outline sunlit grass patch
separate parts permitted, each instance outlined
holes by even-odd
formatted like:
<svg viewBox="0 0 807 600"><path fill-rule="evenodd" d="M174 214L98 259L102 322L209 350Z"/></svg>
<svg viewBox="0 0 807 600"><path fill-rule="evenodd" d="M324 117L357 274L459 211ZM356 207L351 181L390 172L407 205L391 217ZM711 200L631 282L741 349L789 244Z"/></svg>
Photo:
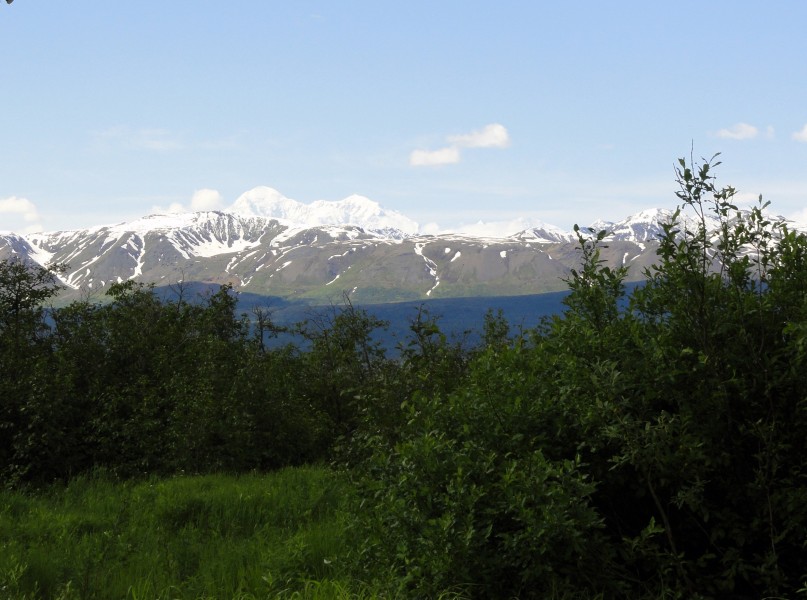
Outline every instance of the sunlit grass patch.
<svg viewBox="0 0 807 600"><path fill-rule="evenodd" d="M340 556L346 552L340 504L349 491L336 475L326 469L312 467L284 470L268 475L182 477L118 483L102 476L79 477L64 486L37 493L2 492L0 503L0 597L28 598L79 597L125 598L267 598L304 589L308 580L340 576Z"/></svg>

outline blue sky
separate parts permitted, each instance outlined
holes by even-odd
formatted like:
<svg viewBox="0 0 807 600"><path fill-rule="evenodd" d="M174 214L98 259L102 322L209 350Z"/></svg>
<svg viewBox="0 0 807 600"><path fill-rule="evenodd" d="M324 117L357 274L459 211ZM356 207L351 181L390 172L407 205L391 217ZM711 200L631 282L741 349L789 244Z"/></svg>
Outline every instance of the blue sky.
<svg viewBox="0 0 807 600"><path fill-rule="evenodd" d="M529 217L566 228L600 218L619 219L643 209L675 206L673 164L693 146L696 157L723 153L718 182L734 185L748 201L762 193L778 214L807 217L807 2L572 2L376 1L170 0L143 3L105 0L19 0L0 4L0 230L66 229L118 222L167 208L227 206L251 187L267 185L298 201L338 200L356 192L427 225L453 228L456 224Z"/></svg>

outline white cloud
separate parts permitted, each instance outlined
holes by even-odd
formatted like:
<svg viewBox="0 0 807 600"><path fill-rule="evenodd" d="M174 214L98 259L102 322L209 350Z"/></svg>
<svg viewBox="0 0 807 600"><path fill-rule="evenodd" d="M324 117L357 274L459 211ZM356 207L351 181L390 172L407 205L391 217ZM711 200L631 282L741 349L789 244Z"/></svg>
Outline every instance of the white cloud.
<svg viewBox="0 0 807 600"><path fill-rule="evenodd" d="M203 188L195 191L187 205L179 202L173 202L166 207L158 205L152 206L152 211L156 213L177 213L198 212L218 210L222 209L224 202L222 195L216 190L207 188Z"/></svg>
<svg viewBox="0 0 807 600"><path fill-rule="evenodd" d="M504 237L526 229L527 225L526 221L522 218L517 218L512 220L480 221L470 224L461 224L456 228L456 232L472 236L487 237Z"/></svg>
<svg viewBox="0 0 807 600"><path fill-rule="evenodd" d="M419 228L418 232L423 235L458 234L479 237L501 238L510 236L531 228L539 228L554 231L560 234L565 232L553 225L548 224L540 219L529 216L514 216L510 218L485 220L481 219L473 223L463 222L444 227L435 222L429 222Z"/></svg>
<svg viewBox="0 0 807 600"><path fill-rule="evenodd" d="M437 166L449 164L455 164L460 162L460 155L457 147L452 146L433 151L421 150L414 150L410 155L409 162L411 166Z"/></svg>
<svg viewBox="0 0 807 600"><path fill-rule="evenodd" d="M511 142L506 128L500 124L495 123L485 126L483 129L466 134L448 136L447 141L450 145L440 149L431 151L427 150L415 150L411 152L409 162L411 166L436 166L459 163L461 159L460 148L507 148Z"/></svg>
<svg viewBox="0 0 807 600"><path fill-rule="evenodd" d="M419 227L419 233L423 235L437 235L444 232L437 222L429 222Z"/></svg>
<svg viewBox="0 0 807 600"><path fill-rule="evenodd" d="M759 132L757 127L744 123L738 123L730 127L719 130L716 134L717 137L727 139L742 140L756 138Z"/></svg>
<svg viewBox="0 0 807 600"><path fill-rule="evenodd" d="M454 232L473 236L486 237L506 237L534 227L539 228L543 228L561 233L559 229L553 225L549 225L538 219L532 218L528 216L520 216L509 219L493 220L487 221L479 220L478 222L469 224L463 223L454 228Z"/></svg>
<svg viewBox="0 0 807 600"><path fill-rule="evenodd" d="M220 209L223 205L223 196L216 190L204 188L195 191L192 197L190 205L190 209L195 212L200 211L210 211Z"/></svg>
<svg viewBox="0 0 807 600"><path fill-rule="evenodd" d="M505 148L509 146L510 140L507 129L501 124L496 123L485 126L482 130L472 132L468 134L449 136L448 139L449 143L459 147L474 148Z"/></svg>
<svg viewBox="0 0 807 600"><path fill-rule="evenodd" d="M29 199L12 196L0 200L0 229L10 230L20 234L40 232L43 228L40 222L40 217L36 207Z"/></svg>
<svg viewBox="0 0 807 600"><path fill-rule="evenodd" d="M801 130L800 130L792 134L792 139L802 142L807 142L807 123Z"/></svg>

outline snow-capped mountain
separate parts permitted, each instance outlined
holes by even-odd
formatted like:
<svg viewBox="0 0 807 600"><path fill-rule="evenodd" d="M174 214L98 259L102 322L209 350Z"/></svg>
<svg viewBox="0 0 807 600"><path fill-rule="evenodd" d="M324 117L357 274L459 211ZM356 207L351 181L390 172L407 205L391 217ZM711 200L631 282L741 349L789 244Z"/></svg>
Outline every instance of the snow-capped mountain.
<svg viewBox="0 0 807 600"><path fill-rule="evenodd" d="M669 223L673 216L673 211L664 209L648 209L630 216L618 222L605 221L601 220L597 221L590 226L595 231L606 230L609 234L606 240L627 240L641 243L659 239L663 231L662 224ZM683 214L678 216L677 229L697 231L700 225L692 216ZM720 224L717 219L708 215L705 217L707 230L716 230Z"/></svg>
<svg viewBox="0 0 807 600"><path fill-rule="evenodd" d="M419 224L400 213L383 209L379 204L363 196L353 195L339 201L329 201L321 200L306 204L287 198L275 189L263 186L254 188L241 195L226 211L245 216L256 216L285 221L295 225L317 226L322 225L355 225L368 230L381 231L394 235L396 231L411 235L417 233Z"/></svg>
<svg viewBox="0 0 807 600"><path fill-rule="evenodd" d="M67 297L80 293L101 294L111 283L133 279L162 286L184 281L233 284L236 289L262 295L324 299L349 291L357 301L384 301L456 296L512 295L565 289L563 279L579 261L576 234L533 220L530 227L512 235L417 234L417 224L400 213L387 211L366 197L352 196L341 201L304 204L289 199L271 188L256 188L242 195L228 210L147 216L132 222L81 230L22 235L0 233L0 258L14 255L43 265L54 262L70 265L62 277ZM669 210L647 210L617 222L597 221L591 228L611 232L601 257L615 264L628 265L630 274L636 277L653 262L661 225L672 216Z"/></svg>
<svg viewBox="0 0 807 600"><path fill-rule="evenodd" d="M265 219L239 217L232 214L212 211L195 213L147 216L132 222L80 230L26 235L26 238L36 254L32 258L41 264L54 262L68 264L71 268L63 277L64 283L71 288L90 287L102 287L112 282L136 278L148 279L157 275L164 276L163 271L196 259L213 257L223 254L246 251L258 244L264 235L281 230Z"/></svg>
<svg viewBox="0 0 807 600"><path fill-rule="evenodd" d="M555 226L542 223L516 233L513 237L526 242L539 243L571 243L577 240L576 234L564 230Z"/></svg>
<svg viewBox="0 0 807 600"><path fill-rule="evenodd" d="M673 215L672 211L661 209L647 209L617 222L599 220L591 224L590 228L596 231L607 230L609 240L628 240L641 243L658 238L662 232L662 223L668 223Z"/></svg>

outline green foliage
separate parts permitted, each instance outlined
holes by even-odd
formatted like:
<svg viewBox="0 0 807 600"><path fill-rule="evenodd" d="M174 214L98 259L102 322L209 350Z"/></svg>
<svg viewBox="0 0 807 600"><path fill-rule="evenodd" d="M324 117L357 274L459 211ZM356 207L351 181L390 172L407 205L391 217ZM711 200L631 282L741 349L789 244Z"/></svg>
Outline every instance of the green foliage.
<svg viewBox="0 0 807 600"><path fill-rule="evenodd" d="M577 581L599 578L607 561L606 547L599 543L602 521L589 504L595 490L574 441L561 448L561 437L572 434L564 427L575 418L559 399L544 391L558 373L550 346L496 345L490 347L471 362L467 378L459 388L444 394L416 392L403 406L404 420L395 441L372 455L359 469L357 483L362 493L363 508L354 525L361 534L362 552L355 557L361 564L379 564L390 570L404 594L428 597L447 587L462 586L474 597L546 597L573 589Z"/></svg>
<svg viewBox="0 0 807 600"><path fill-rule="evenodd" d="M44 302L56 294L61 287L58 283L57 274L67 269L66 265L56 264L46 268L38 265L31 265L16 257L0 262L0 331L4 336L11 335L18 342L22 342L22 336L36 332L40 324L35 321L41 314L41 307Z"/></svg>
<svg viewBox="0 0 807 600"><path fill-rule="evenodd" d="M309 320L301 324L300 331L310 344L310 350L302 357L300 377L302 394L309 404L325 414L331 433L328 443L332 444L338 437L351 433L357 425L361 408L359 402L363 394L372 389L376 380L384 370L386 365L385 353L379 341L373 338L373 332L387 325L351 303L349 296L345 294L343 308L332 306L329 311L315 315Z"/></svg>
<svg viewBox="0 0 807 600"><path fill-rule="evenodd" d="M180 289L175 301L159 299L153 287L129 281L110 286L108 303L75 302L64 308L51 310L47 321L40 305L41 294L24 304L33 324L29 329L23 345L4 344L1 367L8 373L2 408L3 443L0 470L8 482L49 482L101 467L123 476L155 473L233 471L276 468L322 458L333 435L322 406L309 404L298 376L303 367L299 352L291 347L268 351L252 337L245 317L236 315L236 298L230 285L192 303Z"/></svg>
<svg viewBox="0 0 807 600"><path fill-rule="evenodd" d="M410 323L410 336L399 344L399 358L395 361L387 360L379 363L374 371L374 378L355 393L355 426L349 436L345 436L337 447L337 457L340 464L349 468L356 466L373 454L386 454L385 448L390 449L400 437L402 425L407 419L407 412L402 402L417 395L427 397L452 391L462 384L466 376L469 356L461 341L450 340L439 328L438 319L432 316L426 308L421 305Z"/></svg>
<svg viewBox="0 0 807 600"><path fill-rule="evenodd" d="M129 282L113 285L106 305L81 302L47 313L42 306L55 289L54 272L6 262L0 268L0 471L8 487L70 479L99 468L118 476L251 471L329 460L344 470L357 491L348 522L298 529L259 557L230 543L269 517L263 503L237 502L202 489L208 480L172 481L171 493L141 486L122 503L85 509L85 519L53 517L53 529L33 524L25 531L11 531L25 501L15 496L2 507L2 550L10 552L0 571L3 585L28 596L84 597L106 564L146 539L149 548L169 548L154 576L114 597L203 597L215 589L225 596L354 597L339 579L344 573L370 583L356 597L437 597L449 590L473 597L790 598L807 589L807 468L802 456L807 438L807 237L768 215L767 202L740 210L734 188L717 186L714 159L697 163L680 160L677 170L679 206L660 238L657 259L638 288L625 289L625 265L608 265L600 256L609 232L578 229L581 264L569 274L565 313L546 319L537 329L513 335L502 315L487 315L480 348L467 349L462 340L449 340L425 308L418 310L394 360L381 349L376 332L385 325L349 301L298 326L303 344L269 350L262 340L274 328L267 313L257 312L255 328L236 312L236 298L229 285L191 303L181 288L175 300L161 300L150 286ZM29 542L35 538L73 548L69 560ZM270 555L274 570L256 577L252 568ZM152 526L136 519L146 501ZM318 503L304 516L317 523ZM144 572L127 572L128 581L139 581ZM135 528L121 537L118 523Z"/></svg>
<svg viewBox="0 0 807 600"><path fill-rule="evenodd" d="M46 322L43 303L56 294L59 289L57 274L65 269L64 265L56 265L46 268L24 262L16 258L0 262L0 380L3 384L0 388L0 475L12 483L24 477L30 467L28 458L31 453L56 455L65 442L55 422L45 418L45 414L59 413L67 409L57 401L52 403L49 392L49 381L41 376L49 357Z"/></svg>
<svg viewBox="0 0 807 600"><path fill-rule="evenodd" d="M706 594L766 595L791 594L799 587L802 536L798 533L807 515L800 507L807 498L800 450L805 441L804 403L805 375L791 366L795 350L787 333L788 323L804 321L803 308L780 302L794 293L780 284L783 277L791 282L802 266L784 259L795 245L804 248L807 239L788 236L782 224L765 218L764 203L744 213L733 204L734 189L716 187L710 161L691 168L682 161L679 176L683 209L694 214L698 227L691 231L670 223L659 252L659 263L648 275L646 285L632 298L631 336L640 351L631 353L645 375L631 380L632 389L622 392L622 404L605 432L617 449L612 458L617 470L629 473L636 489L630 505L639 506L661 526L659 569L668 568L677 586ZM715 232L706 229L707 216L718 224Z"/></svg>
<svg viewBox="0 0 807 600"><path fill-rule="evenodd" d="M383 565L409 594L427 595L449 585L465 585L475 597L544 597L563 593L628 597L790 597L804 587L807 475L801 454L806 446L807 328L805 324L807 238L766 215L767 202L743 211L734 204L735 189L716 185L713 159L697 165L681 160L677 172L681 205L663 231L656 264L646 272L645 283L625 297L625 268L605 265L599 252L609 233L578 231L582 266L571 273L565 314L550 319L528 337L506 344L491 322L487 325L486 349L472 360L462 381L450 390L419 390L404 400L404 415L393 437L356 440L372 447L355 473L364 511L355 526L364 539L358 560Z"/></svg>
<svg viewBox="0 0 807 600"><path fill-rule="evenodd" d="M588 229L588 237L575 223L574 230L577 235L581 251L581 269L571 269L571 277L566 280L571 293L563 300L570 310L570 315L585 322L597 332L601 331L619 315L618 301L624 294L624 280L627 274L627 267L623 265L613 269L601 258L600 248L608 248L601 243L608 233L605 229L598 232Z"/></svg>

